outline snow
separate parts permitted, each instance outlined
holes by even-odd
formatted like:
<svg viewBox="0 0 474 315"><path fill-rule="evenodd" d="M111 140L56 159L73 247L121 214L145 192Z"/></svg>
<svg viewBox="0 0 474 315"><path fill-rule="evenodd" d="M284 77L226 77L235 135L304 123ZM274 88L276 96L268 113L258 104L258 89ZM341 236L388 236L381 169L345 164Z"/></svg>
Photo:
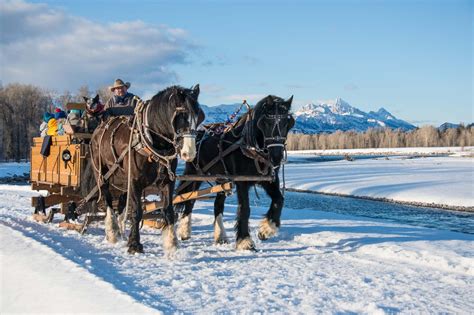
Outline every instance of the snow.
<svg viewBox="0 0 474 315"><path fill-rule="evenodd" d="M168 313L293 313L297 314L320 313L470 313L474 307L472 291L474 283L474 235L399 224L378 220L318 211L314 209L292 210L285 207L282 218L282 228L277 238L261 243L254 235L265 209L253 207L250 224L259 252L235 252L233 244L212 246L213 228L212 202L198 202L193 217L193 233L190 241L182 242L174 257L165 257L162 252L160 231L144 228L141 232L146 253L142 255L127 255L125 241L113 246L104 241L103 225L97 224L82 236L75 232L61 230L57 226L59 218L51 224L41 224L31 220L30 196L37 195L27 186L2 185L0 189L1 285L2 298L0 312L128 312L139 313L152 311ZM236 208L228 205L224 215L226 233L232 236Z"/></svg>
<svg viewBox="0 0 474 315"><path fill-rule="evenodd" d="M359 159L352 161L345 160L328 162L291 163L286 166L286 187L298 190L376 198L384 198L397 201L423 204L427 205L432 204L450 207L469 207L474 210L474 159L457 157L438 157L416 158L393 157L389 158ZM301 156L308 159L308 155L302 156L292 154L289 159L301 160Z"/></svg>
<svg viewBox="0 0 474 315"><path fill-rule="evenodd" d="M395 129L400 128L406 130L414 129L415 127L407 122L397 119L383 108L376 112L371 111L368 113L364 112L339 98L334 100L319 101L315 104L310 102L294 112L296 123L293 132L311 133L330 132L334 132L337 130L341 130L345 131L350 130L364 131L371 127L389 127Z"/></svg>
<svg viewBox="0 0 474 315"><path fill-rule="evenodd" d="M154 310L139 303L126 294L115 289L112 284L106 282L90 273L86 267L92 268L88 259L83 266L76 264L57 253L49 247L20 232L0 224L1 242L0 246L2 273L1 285L2 289L1 300L1 312L14 313L18 312L39 313L43 312L80 313L110 313L114 312L127 313L133 312L138 313L152 313ZM31 234L31 230L25 232Z"/></svg>
<svg viewBox="0 0 474 315"><path fill-rule="evenodd" d="M288 155L293 157L313 155L315 156L320 155L346 155L344 154L353 155L414 155L451 154L456 155L454 154L474 155L474 147L465 146L467 147L413 147L391 148L379 148L357 149L342 149L320 150L310 150L288 151Z"/></svg>

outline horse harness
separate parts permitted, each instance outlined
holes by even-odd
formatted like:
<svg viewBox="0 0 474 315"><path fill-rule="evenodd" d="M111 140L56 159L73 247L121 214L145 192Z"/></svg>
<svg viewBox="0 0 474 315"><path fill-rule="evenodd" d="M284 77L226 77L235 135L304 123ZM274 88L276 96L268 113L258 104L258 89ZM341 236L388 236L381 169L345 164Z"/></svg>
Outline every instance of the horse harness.
<svg viewBox="0 0 474 315"><path fill-rule="evenodd" d="M197 150L198 156L194 165L199 174L204 174L213 166L218 162L221 161L226 175L230 175L224 161L225 157L235 150L240 149L244 156L254 160L255 166L258 173L263 176L269 175L274 176L274 170L281 165L274 166L271 162L268 149L272 147L283 147L286 152L286 137L282 136L279 124L282 119L287 119L289 114L278 114L278 108L276 114L272 115L266 114L259 118L256 124L258 129L262 130L261 123L263 119L269 119L274 121L270 137L264 137L264 148L260 148L257 142L250 138L253 134L252 130L243 130L240 135L235 135L234 130L235 124L232 125L225 129L220 135L211 129L206 129L204 135L199 142ZM206 134L213 136L219 135L219 145L218 143L219 154L201 169L199 163L199 156L200 148ZM255 112L253 111L247 115L244 128L253 128L252 122L255 118ZM235 137L239 139L235 142L233 142L225 139L226 133L230 133ZM224 143L231 144L224 150ZM275 130L277 133L275 136Z"/></svg>
<svg viewBox="0 0 474 315"><path fill-rule="evenodd" d="M109 119L103 128L99 143L102 143L106 131L113 127L113 129L110 135L111 151L114 158L114 163L105 175L101 176L101 164L99 160L99 165L95 165L93 158L91 163L100 177L98 184L83 200L81 204L88 202L98 191L101 184L109 179L118 168L125 157L132 149L141 155L147 157L149 162L156 162L162 167L161 170L166 169L170 180L175 180L176 176L172 170L171 163L177 156L179 146L178 140L183 134L175 134L174 139L170 139L149 126L148 117L149 107L149 101L143 102L139 97L134 96L137 105L134 111L135 116L117 116ZM129 144L122 153L118 155L113 145L116 133L124 124L131 130ZM151 133L154 133L167 142L173 145L173 149L166 152L160 152L153 147ZM177 114L183 112L188 111L183 107L177 107L173 115L172 122ZM122 188L112 185L117 189L121 191L127 191ZM160 172L158 172L156 180L160 179Z"/></svg>

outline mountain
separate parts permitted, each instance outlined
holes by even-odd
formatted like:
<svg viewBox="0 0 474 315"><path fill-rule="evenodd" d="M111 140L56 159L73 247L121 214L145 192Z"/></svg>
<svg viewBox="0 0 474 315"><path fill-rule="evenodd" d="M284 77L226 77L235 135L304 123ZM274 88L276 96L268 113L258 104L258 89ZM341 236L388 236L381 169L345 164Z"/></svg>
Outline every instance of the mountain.
<svg viewBox="0 0 474 315"><path fill-rule="evenodd" d="M295 132L310 133L333 132L337 130L347 131L348 130L364 131L369 128L384 127L395 129L399 128L405 130L410 130L417 127L405 121L399 119L382 107L377 112L371 111L367 113L352 106L340 98L316 104L307 104L295 112L296 121Z"/></svg>
<svg viewBox="0 0 474 315"><path fill-rule="evenodd" d="M455 124L447 122L446 122L442 124L438 127L438 130L443 131L444 131L451 128L457 128L461 125L458 124Z"/></svg>
<svg viewBox="0 0 474 315"><path fill-rule="evenodd" d="M236 103L234 104L223 104L215 106L209 106L201 104L200 103L201 107L206 115L206 117L203 123L204 124L219 122L225 122L231 114L235 112L240 107L241 103ZM244 105L237 116L239 116L247 111L246 107Z"/></svg>
<svg viewBox="0 0 474 315"><path fill-rule="evenodd" d="M367 113L356 108L340 98L337 99L318 103L319 104L307 104L300 109L293 113L296 120L294 131L308 134L312 133L331 132L338 130L346 131L349 130L364 131L372 127L386 127L394 129L399 128L405 130L415 129L415 126L403 120L397 118L386 109L382 108L375 112L371 111ZM240 104L234 104L226 105L224 104L213 107L202 105L203 109L206 114L206 119L204 123L221 121L225 121L229 115L239 108ZM247 110L243 107L239 115L244 113Z"/></svg>

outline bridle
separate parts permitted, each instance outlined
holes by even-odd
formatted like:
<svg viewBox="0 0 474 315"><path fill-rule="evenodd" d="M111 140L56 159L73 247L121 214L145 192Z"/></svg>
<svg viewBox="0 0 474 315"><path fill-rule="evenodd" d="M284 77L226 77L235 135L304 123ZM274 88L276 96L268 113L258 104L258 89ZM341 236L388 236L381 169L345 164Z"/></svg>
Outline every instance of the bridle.
<svg viewBox="0 0 474 315"><path fill-rule="evenodd" d="M291 118L291 114L279 114L279 103L275 101L274 106L276 106L276 114L265 114L260 117L257 122L257 127L260 131L264 137L264 145L262 149L269 149L273 147L280 147L285 148L286 144L287 135L283 135L280 126L280 122L285 119L287 124ZM262 120L269 120L273 122L272 124L270 136L268 137L266 136L262 126Z"/></svg>
<svg viewBox="0 0 474 315"><path fill-rule="evenodd" d="M135 109L135 116L137 120L137 128L140 135L141 144L142 144L146 151L150 153L151 158L158 161L161 159L168 161L176 158L182 147L182 141L181 140L187 137L194 138L196 137L197 116L184 106L177 106L174 111L171 120L174 136L171 138L156 130L151 127L149 121L150 101L142 102L144 101L139 100ZM157 151L157 149L153 147L152 133L173 146L173 150L164 154ZM189 118L189 127L182 130L175 130L174 123L176 117L183 113L187 113ZM172 93L169 98L169 101L176 94Z"/></svg>
<svg viewBox="0 0 474 315"><path fill-rule="evenodd" d="M264 169L270 169L272 174L281 164L286 162L286 143L287 135L283 133L280 127L280 123L284 121L289 125L289 121L292 117L290 113L280 114L278 108L282 102L275 101L269 106L276 106L276 110L274 114L266 114L263 108L259 112L264 114L257 118L255 108L248 113L244 127L241 136L243 141L240 146L244 155L254 160L257 171L261 174L265 174L269 172ZM270 148L279 147L283 149L283 157L278 165L273 165L270 156ZM254 128L258 129L263 136L263 146L260 146ZM270 120L271 130L269 135L263 125L264 120ZM259 165L264 164L263 168Z"/></svg>

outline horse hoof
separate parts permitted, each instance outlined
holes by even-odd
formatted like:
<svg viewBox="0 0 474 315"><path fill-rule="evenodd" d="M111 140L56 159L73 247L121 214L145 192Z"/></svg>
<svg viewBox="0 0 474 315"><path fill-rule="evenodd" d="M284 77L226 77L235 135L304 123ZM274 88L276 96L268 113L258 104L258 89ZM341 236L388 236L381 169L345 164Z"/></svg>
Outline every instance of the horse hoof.
<svg viewBox="0 0 474 315"><path fill-rule="evenodd" d="M184 241L185 240L187 240L191 238L191 214L188 215L183 217L182 217L180 221L178 226L177 233L180 239Z"/></svg>
<svg viewBox="0 0 474 315"><path fill-rule="evenodd" d="M259 228L258 237L260 240L264 241L274 236L278 233L278 228L276 224L267 218L265 218L261 223Z"/></svg>
<svg viewBox="0 0 474 315"><path fill-rule="evenodd" d="M229 243L229 241L228 240L224 238L225 239L219 239L215 240L215 244L218 245L230 244Z"/></svg>
<svg viewBox="0 0 474 315"><path fill-rule="evenodd" d="M140 253L144 253L143 249L143 245L141 244L137 244L139 245L133 245L129 246L128 253L131 254Z"/></svg>
<svg viewBox="0 0 474 315"><path fill-rule="evenodd" d="M178 243L176 235L174 230L174 226L169 226L163 227L162 233L163 243L163 247L165 252L171 252L176 251Z"/></svg>
<svg viewBox="0 0 474 315"><path fill-rule="evenodd" d="M237 241L236 246L236 250L247 250L254 251L256 252L257 250L253 241L250 237L246 237L248 238L242 239Z"/></svg>
<svg viewBox="0 0 474 315"><path fill-rule="evenodd" d="M261 232L258 233L258 238L263 241L265 241L269 239Z"/></svg>

